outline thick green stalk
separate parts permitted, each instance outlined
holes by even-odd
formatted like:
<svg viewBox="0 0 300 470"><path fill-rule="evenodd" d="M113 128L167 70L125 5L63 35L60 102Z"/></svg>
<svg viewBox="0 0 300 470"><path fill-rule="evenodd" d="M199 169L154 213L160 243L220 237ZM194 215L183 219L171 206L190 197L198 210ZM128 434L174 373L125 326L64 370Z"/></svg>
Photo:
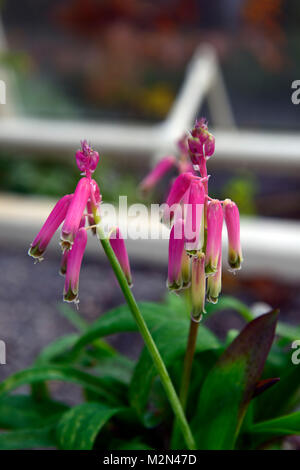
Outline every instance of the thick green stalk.
<svg viewBox="0 0 300 470"><path fill-rule="evenodd" d="M171 380L167 370L159 352L148 328L141 313L124 274L107 238L106 237L100 223L97 227L97 235L108 258L121 288L127 303L130 309L154 363L156 367L164 388L185 441L188 449L192 450L196 449L196 445L182 407Z"/></svg>

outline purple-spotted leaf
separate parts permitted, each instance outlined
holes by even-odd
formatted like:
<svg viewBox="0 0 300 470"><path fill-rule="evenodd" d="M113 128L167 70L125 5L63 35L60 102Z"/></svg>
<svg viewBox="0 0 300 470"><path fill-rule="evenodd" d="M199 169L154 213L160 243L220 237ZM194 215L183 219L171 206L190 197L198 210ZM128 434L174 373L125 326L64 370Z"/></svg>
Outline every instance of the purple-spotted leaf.
<svg viewBox="0 0 300 470"><path fill-rule="evenodd" d="M274 338L278 311L274 311L261 316L249 323L229 346L222 355L209 373L203 385L192 425L199 449L233 449L234 445L248 405L253 396L264 367L265 362Z"/></svg>

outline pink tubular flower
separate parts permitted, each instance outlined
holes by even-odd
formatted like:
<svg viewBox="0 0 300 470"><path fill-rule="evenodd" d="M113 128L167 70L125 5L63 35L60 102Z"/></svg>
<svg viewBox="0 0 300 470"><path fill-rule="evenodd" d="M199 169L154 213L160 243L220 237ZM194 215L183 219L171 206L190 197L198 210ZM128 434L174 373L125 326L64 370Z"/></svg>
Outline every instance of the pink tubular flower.
<svg viewBox="0 0 300 470"><path fill-rule="evenodd" d="M191 289L192 311L192 317L196 320L200 320L202 316L202 313L206 313L205 310L206 281L205 270L205 254L201 252L196 255L192 260L192 272Z"/></svg>
<svg viewBox="0 0 300 470"><path fill-rule="evenodd" d="M62 255L60 267L59 274L61 274L63 277L66 273L67 269L67 264L69 253L69 251L65 251Z"/></svg>
<svg viewBox="0 0 300 470"><path fill-rule="evenodd" d="M78 232L71 250L69 251L68 255L66 275L65 281L64 292L64 300L68 302L78 302L78 297L79 277L82 260L84 252L87 242L87 232L85 228L80 228Z"/></svg>
<svg viewBox="0 0 300 470"><path fill-rule="evenodd" d="M42 260L42 256L55 232L61 224L65 218L71 201L73 197L73 193L69 195L66 195L58 201L46 220L40 231L32 243L30 248L28 252L29 255L37 259Z"/></svg>
<svg viewBox="0 0 300 470"><path fill-rule="evenodd" d="M228 247L228 262L230 266L233 270L237 270L241 268L241 264L243 260L240 241L240 224L239 213L237 205L232 201L230 199L226 199L223 206L224 210L225 220L227 228L229 246Z"/></svg>
<svg viewBox="0 0 300 470"><path fill-rule="evenodd" d="M67 213L62 229L61 236L61 244L63 251L66 249L70 249L73 243L76 236L85 207L90 196L90 179L85 177L80 179L77 185L73 198L69 207Z"/></svg>
<svg viewBox="0 0 300 470"><path fill-rule="evenodd" d="M162 177L174 166L176 166L176 158L173 156L167 156L162 159L154 168L142 181L140 185L140 189L144 192L151 190Z"/></svg>
<svg viewBox="0 0 300 470"><path fill-rule="evenodd" d="M87 142L88 141L84 140L82 141L81 142L81 150L76 151L76 162L78 167L80 171L84 172L87 176L94 172L99 161L99 156L98 152L94 151L91 147Z"/></svg>
<svg viewBox="0 0 300 470"><path fill-rule="evenodd" d="M88 216L89 225L93 226L96 225L95 217L100 216L99 212L99 208L102 198L99 187L96 181L92 179L91 180L91 195L87 202L87 206ZM96 229L94 226L92 229L92 233L96 235Z"/></svg>
<svg viewBox="0 0 300 470"><path fill-rule="evenodd" d="M204 187L202 183L199 179L194 179L190 185L188 202L185 206L185 222L184 227L185 245L185 249L191 252L195 252L203 248L204 240L204 211L205 195L205 191Z"/></svg>
<svg viewBox="0 0 300 470"><path fill-rule="evenodd" d="M192 180L194 177L192 173L188 172L187 173L183 173L178 176L175 180L172 186L170 191L164 208L162 217L162 221L168 225L170 225L174 216L174 212L182 200L183 197L189 188Z"/></svg>
<svg viewBox="0 0 300 470"><path fill-rule="evenodd" d="M112 231L110 235L109 240L111 246L115 254L124 273L127 280L129 286L132 286L132 280L129 259L124 240L120 231L118 227Z"/></svg>
<svg viewBox="0 0 300 470"><path fill-rule="evenodd" d="M182 287L183 289L188 287L190 286L191 278L191 257L187 254L185 250L183 250L181 264L181 269Z"/></svg>
<svg viewBox="0 0 300 470"><path fill-rule="evenodd" d="M214 304L218 302L218 298L221 292L222 284L222 256L220 252L218 263L217 270L212 276L208 276L207 281L207 300L212 303L214 303Z"/></svg>
<svg viewBox="0 0 300 470"><path fill-rule="evenodd" d="M213 200L208 203L207 208L207 234L206 257L206 263L205 268L206 274L210 274L217 271L218 261L221 253L222 247L222 237L223 215L223 210L220 201L216 200Z"/></svg>
<svg viewBox="0 0 300 470"><path fill-rule="evenodd" d="M167 285L170 290L178 290L182 288L182 263L184 252L184 223L182 218L180 218L175 221L170 233L169 246L168 276Z"/></svg>

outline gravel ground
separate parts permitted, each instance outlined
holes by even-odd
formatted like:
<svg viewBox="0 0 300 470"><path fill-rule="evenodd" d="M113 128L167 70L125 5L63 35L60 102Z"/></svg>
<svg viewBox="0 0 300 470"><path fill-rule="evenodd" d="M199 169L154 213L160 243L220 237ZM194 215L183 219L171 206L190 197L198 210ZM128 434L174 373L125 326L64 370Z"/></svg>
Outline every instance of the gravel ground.
<svg viewBox="0 0 300 470"><path fill-rule="evenodd" d="M43 347L59 336L75 331L73 327L59 312L61 302L63 279L58 275L59 259L51 256L41 263L35 264L24 252L0 250L0 339L5 341L7 350L7 365L0 365L0 380L25 367L29 367ZM108 309L123 303L123 297L109 265L103 261L85 258L80 279L80 301L79 312L90 323ZM224 293L236 295L250 305L259 300L281 308L282 316L293 323L300 323L299 309L300 305L300 296L297 286L279 285L267 279L258 279L250 281L240 281L238 277L226 276L224 282ZM166 292L165 288L166 268L150 268L146 266L132 266L134 285L134 294L138 300L162 300ZM130 357L136 357L142 346L142 342L137 334L119 334L110 339L115 346ZM215 316L208 320L212 329L223 338L228 327L240 328L244 322L232 312ZM53 387L56 396L67 400L70 404L81 400L76 387L54 383Z"/></svg>

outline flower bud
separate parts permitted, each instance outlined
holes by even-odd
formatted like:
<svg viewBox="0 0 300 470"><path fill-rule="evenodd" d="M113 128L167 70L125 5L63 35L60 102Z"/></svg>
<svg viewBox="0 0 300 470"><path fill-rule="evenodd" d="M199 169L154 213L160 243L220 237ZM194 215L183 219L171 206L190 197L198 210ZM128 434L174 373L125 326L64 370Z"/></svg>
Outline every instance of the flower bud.
<svg viewBox="0 0 300 470"><path fill-rule="evenodd" d="M207 205L207 233L206 256L206 261L205 268L206 274L210 274L216 272L219 258L221 252L222 246L222 237L223 215L223 210L220 201L216 200L211 200Z"/></svg>
<svg viewBox="0 0 300 470"><path fill-rule="evenodd" d="M243 260L240 241L240 224L239 213L237 205L229 199L225 199L223 207L224 207L225 222L226 222L228 238L228 262L232 270L237 270L241 268L241 264Z"/></svg>
<svg viewBox="0 0 300 470"><path fill-rule="evenodd" d="M199 252L196 257L192 257L192 271L191 290L192 312L192 317L197 320L201 319L202 313L206 313L205 310L206 283L205 268L205 253Z"/></svg>
<svg viewBox="0 0 300 470"><path fill-rule="evenodd" d="M80 171L84 172L88 175L87 176L94 172L99 161L99 156L98 152L94 151L91 147L87 142L88 141L84 140L82 141L81 142L81 150L76 151L76 162L78 167Z"/></svg>
<svg viewBox="0 0 300 470"><path fill-rule="evenodd" d="M88 200L90 196L90 180L85 177L80 179L78 183L73 197L67 212L65 220L62 228L61 237L61 244L63 251L66 249L70 249L73 243L80 225L81 219Z"/></svg>
<svg viewBox="0 0 300 470"><path fill-rule="evenodd" d="M132 280L129 259L124 240L120 231L118 227L112 231L110 235L109 240L111 246L115 254L124 273L127 280L129 286L132 286Z"/></svg>
<svg viewBox="0 0 300 470"><path fill-rule="evenodd" d="M28 252L29 255L37 259L42 260L42 256L55 232L59 227L64 220L66 216L70 203L73 197L73 193L69 195L66 195L58 201L46 220L44 224L41 229L32 243L30 248Z"/></svg>
<svg viewBox="0 0 300 470"><path fill-rule="evenodd" d="M79 278L81 265L84 252L87 242L87 232L85 228L80 228L77 234L71 250L68 253L66 274L64 290L64 300L68 302L78 302L78 298Z"/></svg>

